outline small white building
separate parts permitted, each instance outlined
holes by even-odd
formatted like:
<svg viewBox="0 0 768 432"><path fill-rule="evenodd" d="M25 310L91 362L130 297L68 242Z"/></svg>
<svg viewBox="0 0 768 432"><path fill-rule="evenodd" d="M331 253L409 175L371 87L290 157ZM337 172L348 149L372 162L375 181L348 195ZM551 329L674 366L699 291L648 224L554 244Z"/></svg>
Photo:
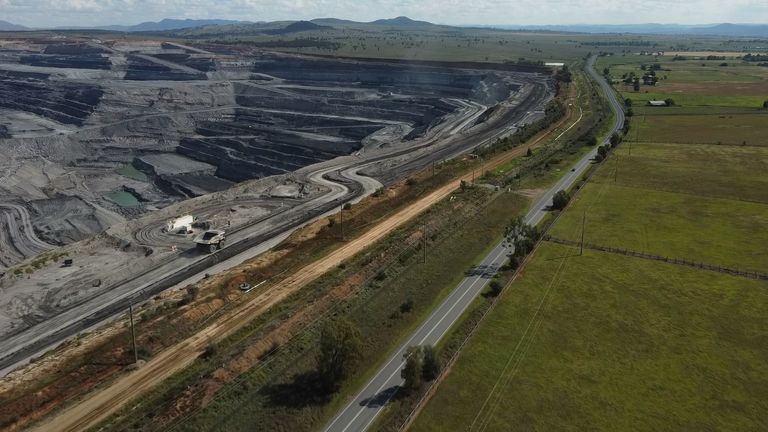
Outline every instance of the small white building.
<svg viewBox="0 0 768 432"><path fill-rule="evenodd" d="M667 106L667 105L666 101L662 100L649 100L647 103L648 106L660 107L664 107Z"/></svg>

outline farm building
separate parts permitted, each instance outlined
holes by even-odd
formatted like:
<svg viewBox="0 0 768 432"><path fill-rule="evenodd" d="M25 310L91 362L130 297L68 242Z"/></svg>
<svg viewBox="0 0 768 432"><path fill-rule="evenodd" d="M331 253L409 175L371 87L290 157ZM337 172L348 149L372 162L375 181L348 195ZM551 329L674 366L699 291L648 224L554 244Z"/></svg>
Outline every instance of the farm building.
<svg viewBox="0 0 768 432"><path fill-rule="evenodd" d="M667 106L667 102L663 100L649 100L647 103L648 106L652 106L657 107Z"/></svg>

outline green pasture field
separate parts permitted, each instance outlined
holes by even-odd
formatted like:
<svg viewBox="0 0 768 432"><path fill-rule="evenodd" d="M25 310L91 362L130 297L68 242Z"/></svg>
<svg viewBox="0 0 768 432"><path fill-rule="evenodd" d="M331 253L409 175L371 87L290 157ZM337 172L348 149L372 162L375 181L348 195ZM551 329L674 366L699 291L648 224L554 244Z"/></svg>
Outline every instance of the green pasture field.
<svg viewBox="0 0 768 432"><path fill-rule="evenodd" d="M768 178L765 174L768 170L768 151L765 147L692 144L626 143L619 147L606 163L605 168L597 172L594 178L595 182L698 195L713 198L723 198L768 203Z"/></svg>
<svg viewBox="0 0 768 432"><path fill-rule="evenodd" d="M602 72L605 67L609 68L611 79L620 80L626 74L631 72L638 76L642 76L646 72L641 69L641 65L659 64L662 69L655 71L659 80L656 86L641 85L639 93L643 94L647 92L654 96L650 99L657 99L661 93L684 105L708 105L762 107L762 103L768 99L768 68L737 59L717 60L695 60L675 61L669 56L652 57L629 54L630 55L601 57L598 62L598 70ZM649 98L636 97L631 85L616 83L616 87L633 99L644 100ZM721 97L722 99L703 99L699 97Z"/></svg>
<svg viewBox="0 0 768 432"><path fill-rule="evenodd" d="M542 430L643 431L760 430L768 421L768 340L764 312L768 306L768 283L625 256L587 250L582 257L575 248L546 243L539 248L520 279L509 288L467 346L451 372L415 423L415 432L453 430L476 431Z"/></svg>
<svg viewBox="0 0 768 432"><path fill-rule="evenodd" d="M615 254L586 250L544 242L468 343L458 361L415 423L414 431L600 430L687 431L716 430L758 430L768 423L768 333L763 312L768 304L768 282ZM587 242L749 270L768 272L768 151L765 137L768 117L761 107L768 96L758 91L768 78L768 70L733 59L714 61L658 59L625 53L598 59L597 71L609 66L614 79L631 70L642 76L640 65L657 62L670 71L657 71L662 80L658 87L642 86L639 93L617 84L622 97L632 99L635 115L630 133L555 223L551 235L579 241L583 225ZM646 108L646 100L674 98L676 107Z"/></svg>
<svg viewBox="0 0 768 432"><path fill-rule="evenodd" d="M687 115L663 115L667 108L663 107L654 112L659 115L649 115L637 118L633 125L633 130L628 134L627 140L646 142L728 144L743 144L761 146L768 146L768 109L755 114ZM653 110L649 108L647 114L653 114Z"/></svg>
<svg viewBox="0 0 768 432"><path fill-rule="evenodd" d="M664 100L668 98L672 98L676 105L683 107L699 106L736 107L740 107L757 109L762 107L763 103L768 99L768 96L746 96L742 95L736 96L714 95L676 94L655 92L660 88L655 89L650 86L641 86L640 92L634 92L628 87L621 86L619 90L622 98L628 98L632 100L633 106L646 104L650 100Z"/></svg>
<svg viewBox="0 0 768 432"><path fill-rule="evenodd" d="M667 76L662 81L671 83L684 82L697 82L716 81L746 83L751 82L759 82L768 79L768 67L763 67L737 59L717 60L696 60L672 61L672 56L662 56L658 57L634 55L618 56L601 57L596 63L596 67L601 73L604 67L609 67L612 77L617 78L621 77L624 73L633 72L640 77L643 73L640 67L644 64L648 66L657 62L663 70L655 71L660 78ZM720 65L727 62L727 66Z"/></svg>
<svg viewBox="0 0 768 432"><path fill-rule="evenodd" d="M635 116L640 117L635 121L642 122L641 116L645 115L650 116L664 116L687 115L707 115L711 116L730 115L753 114L764 114L768 112L761 107L743 107L735 106L731 107L713 106L681 106L663 107L663 110L658 107L652 107L645 105L634 105L632 108ZM672 96L674 101L675 96Z"/></svg>
<svg viewBox="0 0 768 432"><path fill-rule="evenodd" d="M558 221L550 233L555 237L578 241L581 234L582 218L585 213L585 242L717 265L745 270L768 272L768 208L765 204L706 197L689 194L669 192L599 183L587 185L569 209Z"/></svg>

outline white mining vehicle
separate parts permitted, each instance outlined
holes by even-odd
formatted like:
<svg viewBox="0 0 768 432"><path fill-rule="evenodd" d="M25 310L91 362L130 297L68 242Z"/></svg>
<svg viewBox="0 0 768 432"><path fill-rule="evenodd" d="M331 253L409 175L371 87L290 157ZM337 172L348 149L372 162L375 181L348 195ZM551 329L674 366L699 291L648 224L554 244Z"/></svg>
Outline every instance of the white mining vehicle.
<svg viewBox="0 0 768 432"><path fill-rule="evenodd" d="M222 230L211 229L204 232L197 237L194 240L198 248L211 253L215 252L217 250L222 248L225 240L225 232Z"/></svg>
<svg viewBox="0 0 768 432"><path fill-rule="evenodd" d="M191 215L186 215L168 220L166 224L165 231L171 233L180 233L187 234L192 232L192 226L196 219L196 218Z"/></svg>

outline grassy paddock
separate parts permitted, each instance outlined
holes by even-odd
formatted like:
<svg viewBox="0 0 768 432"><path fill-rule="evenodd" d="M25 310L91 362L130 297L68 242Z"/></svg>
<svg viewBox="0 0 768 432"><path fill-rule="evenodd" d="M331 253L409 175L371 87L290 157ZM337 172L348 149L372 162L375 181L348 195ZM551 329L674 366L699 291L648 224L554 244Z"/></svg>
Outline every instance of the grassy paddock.
<svg viewBox="0 0 768 432"><path fill-rule="evenodd" d="M661 88L657 88L642 86L640 92L634 92L627 88L620 88L622 97L632 99L634 105L642 105L646 104L648 100L664 100L668 98L672 98L676 104L683 107L698 106L738 107L761 108L767 96L720 96L688 94L673 94L660 92Z"/></svg>
<svg viewBox="0 0 768 432"><path fill-rule="evenodd" d="M543 244L520 280L508 291L465 350L453 370L415 424L414 431L470 430L506 431L511 430L639 430L658 431L759 430L768 420L768 342L763 311L768 307L768 284L639 259L590 251L579 257L575 249L553 244Z"/></svg>
<svg viewBox="0 0 768 432"><path fill-rule="evenodd" d="M708 115L652 115L637 119L628 138L633 140L650 142L728 144L740 144L745 143L751 145L768 146L768 109L760 113L737 115L730 114Z"/></svg>
<svg viewBox="0 0 768 432"><path fill-rule="evenodd" d="M586 211L585 241L606 246L612 246L677 258L681 258L742 269L768 271L768 221L765 204L710 198L693 195L617 186L603 183L587 185L568 211L563 214L551 231L552 236L579 241L582 216Z"/></svg>
<svg viewBox="0 0 768 432"><path fill-rule="evenodd" d="M768 147L683 144L634 143L620 146L594 178L598 182L699 195L709 197L753 201L768 203L768 178L765 174L768 170Z"/></svg>

